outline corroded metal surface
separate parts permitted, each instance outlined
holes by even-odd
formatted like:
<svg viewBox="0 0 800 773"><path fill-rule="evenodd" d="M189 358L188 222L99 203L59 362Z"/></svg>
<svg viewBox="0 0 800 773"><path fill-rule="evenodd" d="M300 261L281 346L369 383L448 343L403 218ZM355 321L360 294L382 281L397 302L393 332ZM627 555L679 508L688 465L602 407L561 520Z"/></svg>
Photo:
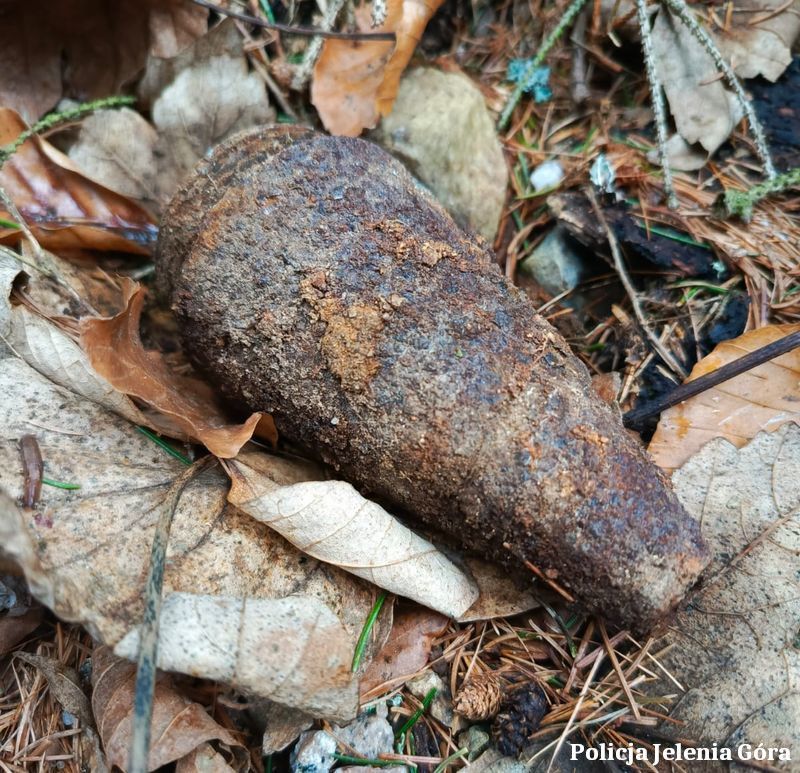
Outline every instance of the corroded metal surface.
<svg viewBox="0 0 800 773"><path fill-rule="evenodd" d="M165 217L159 260L160 280L169 290L191 356L227 394L254 409L271 412L280 432L335 468L361 489L514 569L528 560L577 596L586 607L640 630L657 621L681 599L704 565L705 555L697 528L639 444L623 430L618 416L592 393L587 372L555 330L535 313L527 298L503 278L486 247L458 229L441 207L384 151L365 141L324 136L301 130L262 129L226 143L178 193Z"/></svg>

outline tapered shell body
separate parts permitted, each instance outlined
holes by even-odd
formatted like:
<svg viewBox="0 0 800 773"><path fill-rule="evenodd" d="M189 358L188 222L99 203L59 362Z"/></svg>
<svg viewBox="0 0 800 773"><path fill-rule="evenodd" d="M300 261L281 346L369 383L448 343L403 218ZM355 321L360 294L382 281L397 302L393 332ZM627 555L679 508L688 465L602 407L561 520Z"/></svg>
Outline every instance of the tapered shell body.
<svg viewBox="0 0 800 773"><path fill-rule="evenodd" d="M698 529L637 442L623 430L618 415L593 394L586 369L555 330L535 312L525 295L505 280L486 246L463 232L397 161L369 142L276 128L253 131L221 146L176 195L164 219L160 243L159 280L170 296L192 358L229 396L253 409L272 413L280 433L333 467L367 494L460 540L466 547L519 569L528 561L579 598L586 607L641 630L656 621L680 600L706 561Z"/></svg>

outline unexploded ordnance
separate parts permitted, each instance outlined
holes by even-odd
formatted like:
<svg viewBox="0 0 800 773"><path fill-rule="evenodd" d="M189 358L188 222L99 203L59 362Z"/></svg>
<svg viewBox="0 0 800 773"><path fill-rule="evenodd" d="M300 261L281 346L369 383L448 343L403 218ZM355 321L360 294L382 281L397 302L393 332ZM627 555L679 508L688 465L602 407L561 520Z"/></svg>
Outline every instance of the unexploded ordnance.
<svg viewBox="0 0 800 773"><path fill-rule="evenodd" d="M164 217L159 248L159 283L170 295L190 356L228 396L253 409L271 413L281 433L333 467L367 494L460 540L465 546L519 570L527 560L578 597L585 607L640 630L664 616L683 596L706 562L698 528L638 443L623 430L619 417L592 392L586 370L556 331L536 313L526 297L501 275L490 251L474 237L466 235L396 160L368 141L320 135L305 129L264 128L240 135L219 147L177 193Z"/></svg>

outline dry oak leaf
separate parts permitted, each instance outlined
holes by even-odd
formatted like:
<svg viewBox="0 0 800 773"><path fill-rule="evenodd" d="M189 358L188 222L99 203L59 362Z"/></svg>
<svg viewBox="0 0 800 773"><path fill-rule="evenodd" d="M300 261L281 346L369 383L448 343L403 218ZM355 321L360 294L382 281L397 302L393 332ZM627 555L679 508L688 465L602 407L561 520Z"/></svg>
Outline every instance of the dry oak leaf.
<svg viewBox="0 0 800 773"><path fill-rule="evenodd" d="M86 177L69 158L40 137L31 137L0 168L0 186L4 188L41 244L51 250L76 249L111 250L144 255L148 255L157 233L155 222L151 215L136 203ZM13 142L28 127L15 111L0 107L0 146ZM18 240L21 232L17 229L0 227L0 241ZM0 215L7 220L11 217L0 206Z"/></svg>
<svg viewBox="0 0 800 773"><path fill-rule="evenodd" d="M34 596L64 620L81 622L95 638L113 646L138 627L142 612L142 585L148 563L155 526L172 483L184 466L143 436L125 419L48 380L17 356L6 356L0 363L0 493L0 543L5 554L22 568ZM347 647L340 641L335 654L348 672L354 646L375 598L375 590L346 573L302 555L277 534L226 503L227 479L220 471L209 471L190 484L177 507L172 525L164 593L203 594L230 606L231 599L256 610L261 600L310 597L332 610L346 634ZM292 692L278 692L285 704L343 721L354 716L357 703L356 678L341 686L341 672L321 673L315 662L298 662L292 650ZM213 650L208 673L230 673L232 684L244 684L255 694L267 698L287 664L277 660L263 661L263 650L234 652L236 666L231 673L230 654ZM36 434L47 477L80 485L76 492L45 486L35 508L23 511L18 507L25 481L18 445L23 434ZM365 660L381 647L392 625L389 605L379 620ZM286 638L297 642L314 632L296 629ZM181 660L162 647L160 665ZM160 634L169 638L169 617ZM332 637L318 645L331 649ZM208 644L202 629L196 628L199 637ZM243 631L241 642L253 639ZM64 335L53 327L53 338ZM192 666L191 674L204 675Z"/></svg>
<svg viewBox="0 0 800 773"><path fill-rule="evenodd" d="M734 760L739 743L800 750L800 650L796 644L800 625L800 486L800 426L788 422L772 433L761 432L740 450L723 438L714 439L673 474L674 487L685 507L700 521L703 534L714 555L699 591L678 612L661 644L672 646L659 662L686 688L660 730L671 737L689 738L703 747L715 743L733 749ZM692 763L692 771L721 770L721 763ZM769 770L797 770L796 764L773 761ZM654 690L664 692L664 683Z"/></svg>
<svg viewBox="0 0 800 773"><path fill-rule="evenodd" d="M325 40L314 70L311 88L311 99L326 129L332 134L346 136L357 136L365 129L374 128L380 117L390 113L399 88L401 76L409 62L428 22L444 0L387 0L387 19L379 28L371 28L369 5L361 6L356 12L356 23L360 31L395 32L397 42L368 41Z"/></svg>
<svg viewBox="0 0 800 773"><path fill-rule="evenodd" d="M658 465L669 471L679 468L708 442L722 436L738 447L743 446L761 431L773 431L788 421L800 421L800 349L795 349L664 411L648 450ZM689 377L688 382L712 372L724 365L800 329L800 325L773 325L746 332L737 338L720 343L712 352L697 363Z"/></svg>
<svg viewBox="0 0 800 773"><path fill-rule="evenodd" d="M240 741L211 717L200 704L190 701L179 693L168 675L160 674L156 680L151 725L152 737L147 766L150 772L184 757L211 740L216 740L237 753L239 764L227 770L242 769L247 755ZM115 657L107 647L99 646L92 653L92 706L97 725L110 766L124 771L127 767L132 734L136 666L128 661Z"/></svg>
<svg viewBox="0 0 800 773"><path fill-rule="evenodd" d="M404 609L396 613L391 633L385 644L372 661L362 676L360 683L362 702L369 700L371 691L387 692L424 668L428 661L433 640L444 632L448 624L448 618L429 609L413 606Z"/></svg>
<svg viewBox="0 0 800 773"><path fill-rule="evenodd" d="M0 104L16 109L30 123L57 105L62 96L83 101L116 93L142 69L149 48L160 56L173 56L207 29L207 10L187 0L119 0L110 4L102 0L2 0L0 8Z"/></svg>
<svg viewBox="0 0 800 773"><path fill-rule="evenodd" d="M479 592L474 580L463 572L432 544L406 527L377 504L361 496L348 482L324 479L324 472L305 465L299 466L279 458L245 452L226 464L232 483L228 501L274 529L304 553L341 568L396 594L404 596L451 617L458 617L477 600Z"/></svg>
<svg viewBox="0 0 800 773"><path fill-rule="evenodd" d="M201 380L178 375L170 371L160 353L145 350L139 335L139 325L144 297L144 288L131 288L126 308L113 318L84 318L80 326L80 342L94 371L120 392L140 400L168 419L169 424L159 429L169 434L169 426L176 425L180 430L180 436L198 440L214 454L223 458L233 457L252 436L262 414L253 414L241 425L232 425L218 406L212 389Z"/></svg>

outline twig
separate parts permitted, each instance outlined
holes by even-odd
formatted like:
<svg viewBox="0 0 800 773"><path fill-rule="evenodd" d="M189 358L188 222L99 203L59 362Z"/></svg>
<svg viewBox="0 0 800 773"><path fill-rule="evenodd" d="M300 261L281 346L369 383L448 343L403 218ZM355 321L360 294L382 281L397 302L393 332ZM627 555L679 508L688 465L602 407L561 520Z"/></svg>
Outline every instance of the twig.
<svg viewBox="0 0 800 773"><path fill-rule="evenodd" d="M670 168L667 150L667 121L663 90L658 74L654 55L649 21L646 8L646 0L636 0L636 6L646 72L649 84L657 134L658 152L664 176L664 188L668 207L675 210L678 205Z"/></svg>
<svg viewBox="0 0 800 773"><path fill-rule="evenodd" d="M291 86L298 91L303 89L310 77L321 51L323 40L323 36L317 35L309 42L300 65L294 75ZM321 31L330 31L335 23L344 5L347 0L329 0L321 23Z"/></svg>
<svg viewBox="0 0 800 773"><path fill-rule="evenodd" d="M587 70L585 40L588 23L588 9L584 8L575 21L571 37L573 49L571 83L572 98L577 105L581 105L589 99L590 94L587 85Z"/></svg>
<svg viewBox="0 0 800 773"><path fill-rule="evenodd" d="M615 268L630 300L634 314L642 330L655 350L665 363L677 374L685 379L687 375L686 371L650 329L640 305L637 294L624 265L618 243L599 206L591 188L587 188L586 192L597 218L605 232L613 258Z"/></svg>
<svg viewBox="0 0 800 773"><path fill-rule="evenodd" d="M753 368L800 347L800 331L796 331L751 352L719 368L692 381L683 384L662 397L652 401L637 409L629 411L623 415L623 422L627 427L636 428L646 419L659 414L664 410L752 369Z"/></svg>
<svg viewBox="0 0 800 773"><path fill-rule="evenodd" d="M754 206L760 201L770 195L781 192L795 186L800 186L800 167L796 167L771 179L756 185L745 191L729 190L720 195L715 203L715 209L721 217L740 217L747 222L751 219Z"/></svg>
<svg viewBox="0 0 800 773"><path fill-rule="evenodd" d="M541 64L553 46L559 39L584 6L587 0L572 0L571 4L567 9L556 26L547 37L537 52L526 71L519 80L505 106L498 121L498 129L502 131L506 126L528 83L534 72Z"/></svg>
<svg viewBox="0 0 800 773"><path fill-rule="evenodd" d="M670 8L686 26L697 40L701 43L712 59L716 68L722 73L735 95L747 118L754 141L757 153L763 165L766 176L770 180L776 177L777 173L772 160L763 129L752 105L733 70L725 60L712 38L698 22L684 0L664 0Z"/></svg>
<svg viewBox="0 0 800 773"><path fill-rule="evenodd" d="M204 458L182 473L170 487L158 518L152 544L149 570L145 588L144 609L140 629L139 648L134 700L133 726L128 769L129 773L147 773L150 744L152 709L157 668L158 628L168 539L173 518L183 492L192 479L217 461L215 457L209 456Z"/></svg>
<svg viewBox="0 0 800 773"><path fill-rule="evenodd" d="M224 8L206 0L191 0L196 4L214 11L222 16L229 17L260 27L300 36L310 37L319 36L325 38L330 38L350 40L396 41L394 32L373 32L375 33L326 31L320 29L269 22L254 16Z"/></svg>

